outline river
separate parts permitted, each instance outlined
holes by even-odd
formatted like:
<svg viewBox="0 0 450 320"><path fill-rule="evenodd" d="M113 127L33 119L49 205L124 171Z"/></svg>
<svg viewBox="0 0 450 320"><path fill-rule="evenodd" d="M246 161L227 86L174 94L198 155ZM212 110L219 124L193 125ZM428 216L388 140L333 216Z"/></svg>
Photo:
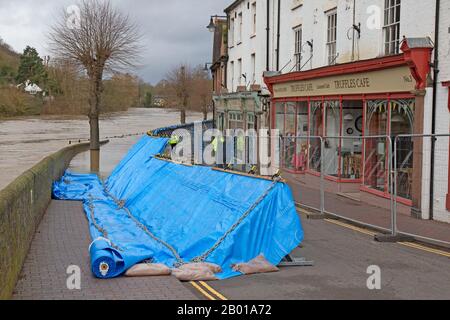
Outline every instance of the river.
<svg viewBox="0 0 450 320"><path fill-rule="evenodd" d="M87 118L81 117L75 118L49 117L37 117L6 120L0 120L0 191L22 173L33 166L47 156L69 145L69 140L89 139L89 124ZM126 112L101 116L100 127L101 138L146 132L149 130L172 125L179 123L179 113L161 109L131 109ZM132 145L138 140L139 136L124 138L113 138L109 144L102 147L100 168L103 175L109 173ZM88 172L89 164L89 153L84 153L77 156L71 164L71 169L80 172ZM188 122L201 120L203 116L199 113L189 113L187 118Z"/></svg>

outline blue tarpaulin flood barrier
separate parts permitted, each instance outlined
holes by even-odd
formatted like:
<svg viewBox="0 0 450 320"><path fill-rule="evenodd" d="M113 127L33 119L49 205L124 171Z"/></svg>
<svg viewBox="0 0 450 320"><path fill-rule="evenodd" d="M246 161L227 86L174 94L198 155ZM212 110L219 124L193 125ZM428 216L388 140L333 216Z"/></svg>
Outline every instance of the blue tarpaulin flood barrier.
<svg viewBox="0 0 450 320"><path fill-rule="evenodd" d="M219 280L241 275L233 266L240 263L246 263L262 255L270 264L276 266L303 241L303 231L290 188L284 183L223 172L200 166L185 166L154 157L165 149L168 139L144 136L129 152L106 181L102 181L94 174L77 174L68 172L53 186L54 199L83 201L86 214L90 224L90 231L93 242L90 249L92 271L96 277L105 279L123 275L130 268L144 261L165 265L173 269L189 263L207 263L220 266L221 272L215 275Z"/></svg>

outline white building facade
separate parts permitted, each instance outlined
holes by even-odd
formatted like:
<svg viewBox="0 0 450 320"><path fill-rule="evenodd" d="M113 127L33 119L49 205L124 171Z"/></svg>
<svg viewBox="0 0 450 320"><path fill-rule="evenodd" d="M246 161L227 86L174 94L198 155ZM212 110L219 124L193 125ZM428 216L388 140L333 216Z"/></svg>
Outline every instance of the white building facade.
<svg viewBox="0 0 450 320"><path fill-rule="evenodd" d="M285 138L295 136L349 136L350 140L330 138L322 155L308 140L290 140L283 155L285 169L297 175L304 175L306 182L312 184L320 169L313 155L326 158L327 190L339 193L361 193L361 199L382 206L389 206L390 190L388 179L387 141L370 142L358 137L371 135L432 134L434 108L436 134L450 133L449 110L450 60L450 2L441 0L439 11L434 0L242 0L233 2L225 11L228 17L228 57L226 85L229 93L251 91L252 85L259 85L263 93L270 92L272 103L266 124L274 129L280 129ZM430 187L432 162L430 139L410 139L399 143L397 172L399 211L422 218L450 222L449 145L449 139L445 137L437 140L434 161L433 191ZM433 96L435 31L438 11L440 16L439 41L439 71L437 80L436 101Z"/></svg>
<svg viewBox="0 0 450 320"><path fill-rule="evenodd" d="M286 0L239 0L234 2L226 10L229 20L228 43L228 66L227 87L230 92L235 92L238 86L257 84L264 86L263 75L264 71L280 71L285 74L294 71L316 69L334 63L339 64L369 59L399 52L396 42L404 38L429 37L434 40L436 7L435 0L416 1L412 0ZM386 48L388 30L393 34L389 38L391 44ZM385 11L392 11L392 16L386 17ZM360 32L352 28L353 25L359 26Z"/></svg>
<svg viewBox="0 0 450 320"><path fill-rule="evenodd" d="M438 72L436 87L436 92L435 131L439 134L446 134L450 133L450 119L449 115L450 109L450 15L450 1L441 1L439 20L439 40L438 45L439 57ZM434 180L435 186L434 188L433 219L450 223L450 160L449 151L450 139L446 137L437 138L434 168ZM426 112L426 122L431 124L432 118L432 112ZM424 182L429 186L430 180ZM430 172L428 166L426 171ZM427 128L429 133L432 130Z"/></svg>

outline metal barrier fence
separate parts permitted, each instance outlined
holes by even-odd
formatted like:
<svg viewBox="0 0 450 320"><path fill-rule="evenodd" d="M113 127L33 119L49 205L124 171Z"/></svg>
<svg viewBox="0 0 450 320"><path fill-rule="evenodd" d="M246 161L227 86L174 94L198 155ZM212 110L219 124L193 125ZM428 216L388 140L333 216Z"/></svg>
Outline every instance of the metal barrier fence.
<svg viewBox="0 0 450 320"><path fill-rule="evenodd" d="M393 192L394 205L392 214L395 219L395 227L398 234L409 236L425 241L447 246L450 245L449 228L447 224L436 225L432 229L424 223L419 232L415 231L414 225L397 219L400 215L399 208L402 199L410 200L412 207L412 215L422 220L436 220L450 223L450 204L446 195L450 193L448 180L449 174L449 156L450 134L410 134L396 136L394 140L393 178L395 182ZM433 153L434 159L433 164L430 160Z"/></svg>
<svg viewBox="0 0 450 320"><path fill-rule="evenodd" d="M436 173L440 175L445 172L445 179L434 179L436 193L442 198L443 183L447 187L449 147L450 134L445 135L400 135L393 137L385 135L361 136L299 136L281 137L280 164L284 170L296 176L302 174L303 183L296 194L301 206L318 212L377 230L393 237L406 236L438 244L450 245L446 237L439 237L437 233L444 234L450 227L444 224L433 234L434 226L429 225L427 213L429 208L432 214L435 203L431 205L427 199L431 174L429 172L432 149L436 154ZM420 220L411 218L411 212L421 211ZM320 202L314 197L314 189L319 190ZM431 142L432 139L447 139L441 143ZM319 180L319 184L314 184L314 178ZM429 138L430 142L424 142L423 138ZM446 211L447 216L450 223L450 214ZM438 204L442 207L443 199Z"/></svg>

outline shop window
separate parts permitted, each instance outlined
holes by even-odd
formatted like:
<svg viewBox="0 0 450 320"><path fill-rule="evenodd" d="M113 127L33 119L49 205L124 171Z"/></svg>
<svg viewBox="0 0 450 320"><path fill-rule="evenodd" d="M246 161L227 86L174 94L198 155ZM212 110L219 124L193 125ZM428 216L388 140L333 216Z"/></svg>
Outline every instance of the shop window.
<svg viewBox="0 0 450 320"><path fill-rule="evenodd" d="M285 108L285 104L283 103L276 103L275 107L276 111L275 120L275 127L278 131L279 130L280 135L284 136L284 122Z"/></svg>
<svg viewBox="0 0 450 320"><path fill-rule="evenodd" d="M239 112L229 112L229 129L234 130L234 139L232 147L233 147L234 159L234 163L238 165L242 165L245 160L244 154L245 156L245 144L244 121L243 114ZM235 168L238 169L240 168Z"/></svg>
<svg viewBox="0 0 450 320"><path fill-rule="evenodd" d="M340 162L341 174L341 179L362 179L362 148L363 142L361 137L364 130L363 125L363 102L357 100L353 101L343 101L342 120L343 138L341 142L341 158Z"/></svg>
<svg viewBox="0 0 450 320"><path fill-rule="evenodd" d="M223 112L219 112L217 116L217 119L216 126L218 130L223 131L224 129L224 114Z"/></svg>
<svg viewBox="0 0 450 320"><path fill-rule="evenodd" d="M243 117L242 113L234 112L230 112L229 115L229 129L242 129L243 131L244 127Z"/></svg>
<svg viewBox="0 0 450 320"><path fill-rule="evenodd" d="M284 163L286 168L292 170L294 169L293 162L294 157L296 149L296 118L297 116L296 103L292 102L288 102L286 105L285 123L284 142Z"/></svg>
<svg viewBox="0 0 450 320"><path fill-rule="evenodd" d="M246 159L247 159L246 163L250 165L256 164L257 162L257 142L256 121L255 114L253 113L247 113L247 126L248 132L247 130L246 145Z"/></svg>
<svg viewBox="0 0 450 320"><path fill-rule="evenodd" d="M305 102L297 102L297 135L295 143L295 154L291 162L291 165L295 171L300 172L307 170L308 148L308 102L304 101Z"/></svg>
<svg viewBox="0 0 450 320"><path fill-rule="evenodd" d="M413 162L414 142L411 136L407 138L403 137L398 140L397 149L397 196L407 199L412 199L412 194ZM396 135L413 134L414 112L414 100L395 100L391 102L391 136L394 140Z"/></svg>
<svg viewBox="0 0 450 320"><path fill-rule="evenodd" d="M399 52L400 34L401 0L385 0L384 23L383 31L384 33L384 44L385 46L384 50L386 55L391 55L400 53Z"/></svg>
<svg viewBox="0 0 450 320"><path fill-rule="evenodd" d="M323 118L322 101L311 101L310 106L310 129L309 158L309 169L319 172L321 172L321 158L322 154L321 149L321 141L316 137L323 137Z"/></svg>
<svg viewBox="0 0 450 320"><path fill-rule="evenodd" d="M366 136L389 135L393 139L400 134L413 134L414 112L414 99L405 99L403 100L393 100L389 101L385 100L371 101L367 101L366 130ZM389 150L388 142L386 138L373 138L365 140L365 167L364 182L367 187L388 193L391 191L388 185L388 156L393 154L393 149ZM398 178L397 183L399 196L407 199L411 199L411 194L413 167L413 142L411 138L401 138L398 144L397 153L397 166Z"/></svg>
<svg viewBox="0 0 450 320"><path fill-rule="evenodd" d="M365 158L365 173L364 182L366 186L384 192L387 186L386 166L387 138L372 138L365 140L366 147ZM385 100L381 100L377 101L367 101L366 132L366 136L382 136L387 134L388 108L388 102Z"/></svg>
<svg viewBox="0 0 450 320"><path fill-rule="evenodd" d="M324 104L325 126L325 137L324 144L325 142L323 153L325 174L331 176L338 177L339 160L340 136L341 136L340 129L340 101L325 101Z"/></svg>
<svg viewBox="0 0 450 320"><path fill-rule="evenodd" d="M247 113L247 129L255 129L255 114L253 113Z"/></svg>

